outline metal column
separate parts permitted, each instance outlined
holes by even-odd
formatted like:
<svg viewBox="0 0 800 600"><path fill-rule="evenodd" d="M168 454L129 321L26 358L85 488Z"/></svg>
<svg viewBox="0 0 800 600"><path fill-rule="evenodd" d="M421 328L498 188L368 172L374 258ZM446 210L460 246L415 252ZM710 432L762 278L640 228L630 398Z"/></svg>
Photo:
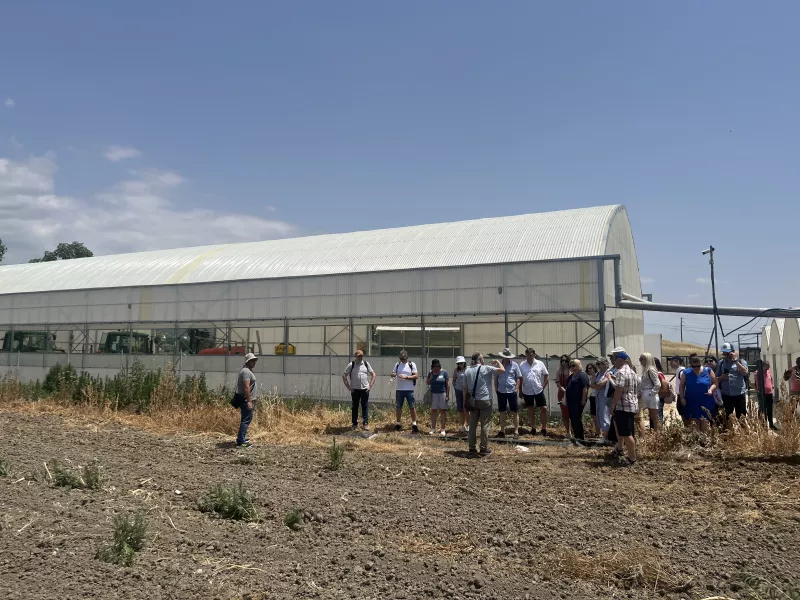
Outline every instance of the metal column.
<svg viewBox="0 0 800 600"><path fill-rule="evenodd" d="M421 325L420 329L421 335L421 348L422 360L423 364L427 364L427 351L425 335L425 325L424 316L421 315L420 320Z"/></svg>
<svg viewBox="0 0 800 600"><path fill-rule="evenodd" d="M604 269L604 262L602 259L597 262L598 268L598 284L599 306L599 318L600 340L600 351L599 356L606 356L607 350L607 344L605 326L605 292Z"/></svg>

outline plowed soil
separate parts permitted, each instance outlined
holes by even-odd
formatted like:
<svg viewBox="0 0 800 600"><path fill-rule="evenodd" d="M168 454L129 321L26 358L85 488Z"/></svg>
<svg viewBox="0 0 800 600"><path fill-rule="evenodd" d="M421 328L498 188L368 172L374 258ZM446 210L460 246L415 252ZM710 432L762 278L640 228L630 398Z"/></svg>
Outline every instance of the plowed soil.
<svg viewBox="0 0 800 600"><path fill-rule="evenodd" d="M526 453L505 446L488 458L468 459L460 442L414 441L388 434L373 440L338 438L347 448L340 470L328 470L327 439L310 445L254 446L246 452L253 464L240 464L236 448L207 436L163 437L119 425L0 411L0 456L12 469L10 476L0 478L0 599L101 598L162 599L171 598L410 598L750 598L759 584L789 590L800 587L800 468L795 462L727 461L691 455L678 459L641 461L633 468L619 468L606 459L604 450L573 447L533 447ZM114 513L147 512L147 544L131 568L97 561L94 554L111 536ZM221 520L197 510L197 500L214 482L242 483L258 495L259 522ZM106 477L103 489L92 491L55 487L42 463L55 459L74 467L99 459ZM296 532L283 525L284 516L292 507L302 509L305 518Z"/></svg>

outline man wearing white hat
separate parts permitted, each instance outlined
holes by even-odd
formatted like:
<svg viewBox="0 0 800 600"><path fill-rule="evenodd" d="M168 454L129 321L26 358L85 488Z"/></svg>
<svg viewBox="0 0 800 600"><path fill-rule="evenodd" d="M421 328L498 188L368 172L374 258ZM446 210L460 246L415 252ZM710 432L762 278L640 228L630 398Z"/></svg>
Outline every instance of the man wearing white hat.
<svg viewBox="0 0 800 600"><path fill-rule="evenodd" d="M246 437L248 428L252 420L254 405L257 395L257 390L256 379L252 371L256 364L258 357L252 353L248 353L245 357L245 363L238 375L236 387L236 393L240 398L241 421L236 442L237 447L248 447L252 444Z"/></svg>
<svg viewBox="0 0 800 600"><path fill-rule="evenodd" d="M744 359L739 359L732 344L727 342L722 345L723 360L718 363L715 374L720 384L726 419L734 415L738 418L746 416L747 412L746 404L748 384L747 386L748 366Z"/></svg>
<svg viewBox="0 0 800 600"><path fill-rule="evenodd" d="M506 431L506 417L507 411L512 413L513 424L514 428L513 434L515 438L519 438L519 428L518 397L520 390L522 375L519 365L513 361L515 355L509 348L505 348L500 354L504 371L496 374L497 396L498 408L500 420L500 429L497 435L501 438L505 437Z"/></svg>

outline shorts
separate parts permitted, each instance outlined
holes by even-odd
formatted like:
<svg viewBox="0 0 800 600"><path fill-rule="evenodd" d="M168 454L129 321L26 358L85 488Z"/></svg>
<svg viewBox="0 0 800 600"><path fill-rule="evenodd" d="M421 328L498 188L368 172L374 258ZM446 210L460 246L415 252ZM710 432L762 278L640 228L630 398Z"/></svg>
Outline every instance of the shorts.
<svg viewBox="0 0 800 600"><path fill-rule="evenodd" d="M635 413L617 410L614 414L614 422L616 426L619 437L630 437L634 435L634 421Z"/></svg>
<svg viewBox="0 0 800 600"><path fill-rule="evenodd" d="M407 402L409 409L415 409L415 399L413 390L408 390L406 391L396 391L396 409L400 410L403 407L404 401Z"/></svg>
<svg viewBox="0 0 800 600"><path fill-rule="evenodd" d="M456 402L457 412L461 413L464 412L464 398L463 391L456 389L455 392L455 396Z"/></svg>
<svg viewBox="0 0 800 600"><path fill-rule="evenodd" d="M447 410L447 401L446 396L444 392L440 393L431 393L431 410Z"/></svg>
<svg viewBox="0 0 800 600"><path fill-rule="evenodd" d="M595 417L597 413L596 398L595 396L591 396L589 397L590 409L590 415Z"/></svg>
<svg viewBox="0 0 800 600"><path fill-rule="evenodd" d="M660 407L658 392L654 390L653 391L647 390L649 391L643 391L641 400L640 404L640 408L658 410Z"/></svg>
<svg viewBox="0 0 800 600"><path fill-rule="evenodd" d="M544 391L540 392L540 393L532 395L524 394L524 403L526 407L546 407L547 403Z"/></svg>
<svg viewBox="0 0 800 600"><path fill-rule="evenodd" d="M746 416L747 412L746 405L746 395L739 395L733 396L722 394L723 405L727 416L733 416L735 412L736 417Z"/></svg>
<svg viewBox="0 0 800 600"><path fill-rule="evenodd" d="M507 406L510 411L515 413L518 412L518 408L517 393L502 393L498 392L497 395L498 412L506 412Z"/></svg>

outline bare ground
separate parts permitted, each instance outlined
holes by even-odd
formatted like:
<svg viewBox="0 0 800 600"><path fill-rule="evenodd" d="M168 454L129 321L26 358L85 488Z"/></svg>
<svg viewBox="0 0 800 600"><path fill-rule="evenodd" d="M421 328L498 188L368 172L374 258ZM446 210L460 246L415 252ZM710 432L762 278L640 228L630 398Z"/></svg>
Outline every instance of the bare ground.
<svg viewBox="0 0 800 600"><path fill-rule="evenodd" d="M362 598L704 598L708 597L755 598L753 575L788 594L800 586L800 468L796 461L724 461L692 455L679 460L643 460L633 468L618 468L604 458L605 451L570 447L534 447L526 454L504 447L488 458L466 459L462 443L385 435L376 440L349 439L341 470L328 471L326 445L256 446L247 451L254 464L238 464L239 451L210 436L160 436L117 424L52 415L0 412L0 455L14 472L0 479L0 598L35 600L42 598ZM95 559L96 549L110 538L113 514L146 510L149 524L146 547L132 567L110 565ZM241 482L258 495L259 523L248 523L218 519L197 511L197 499L215 482ZM42 463L54 459L80 466L98 458L107 477L103 490L69 490L52 485ZM296 506L306 513L302 527L294 532L283 525L284 514Z"/></svg>

